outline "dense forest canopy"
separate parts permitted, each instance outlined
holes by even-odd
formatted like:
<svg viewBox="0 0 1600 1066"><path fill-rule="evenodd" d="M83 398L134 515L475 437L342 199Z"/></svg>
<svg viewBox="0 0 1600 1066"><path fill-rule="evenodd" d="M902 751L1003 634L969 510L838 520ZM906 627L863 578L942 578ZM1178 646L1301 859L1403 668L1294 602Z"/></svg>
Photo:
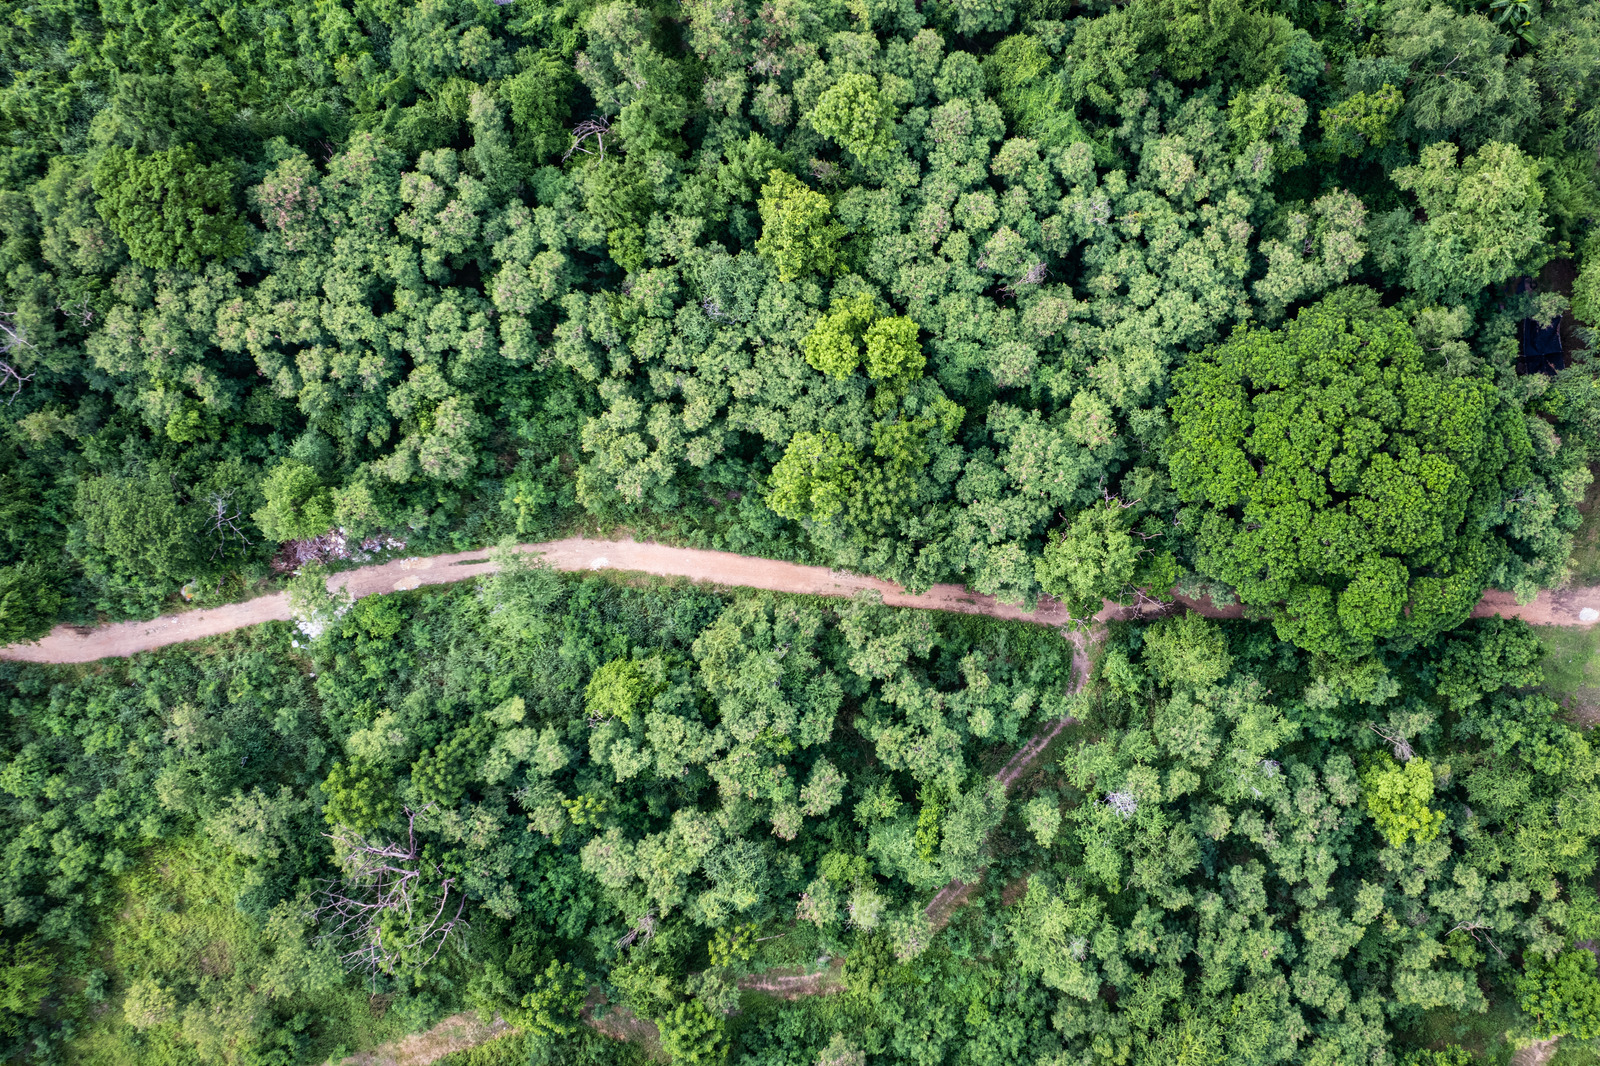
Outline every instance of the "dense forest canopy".
<svg viewBox="0 0 1600 1066"><path fill-rule="evenodd" d="M0 44L0 389L5 395L0 630L16 639L57 620L154 613L183 587L203 602L234 596L265 576L280 543L339 558L364 543L432 550L618 523L688 542L864 570L917 587L948 580L1019 602L1049 591L1084 605L1183 588L1245 597L1305 648L1349 656L1449 629L1484 587L1530 594L1561 583L1597 433L1596 392L1581 343L1600 300L1595 165L1600 143L1600 9L1593 3L1310 2L1222 0L607 3L530 0L291 6L8 0ZM1385 354L1325 361L1303 384L1229 377L1242 422L1199 429L1222 381L1193 369L1248 358L1302 359L1336 305L1350 337L1389 336ZM1308 465L1314 478L1240 482L1211 437L1305 417L1324 420L1321 441L1294 441L1276 462ZM1564 314L1574 365L1553 376L1515 374L1518 322ZM1243 557L1218 544L1255 509L1276 514ZM1275 463L1253 445L1229 462ZM1395 399L1365 395L1377 374Z"/></svg>
<svg viewBox="0 0 1600 1066"><path fill-rule="evenodd" d="M1 771L4 1032L30 1062L306 1064L465 1008L519 1028L502 1061L622 1061L638 1049L596 1038L582 1019L648 1021L673 1060L805 1066L842 1060L924 1064L1459 1063L1440 1039L1498 1024L1519 1039L1600 1037L1600 978L1584 943L1599 934L1600 759L1538 685L1540 644L1522 622L1475 621L1417 650L1347 662L1302 652L1263 623L1216 623L1192 615L1112 629L1090 688L1075 696L1072 642L1043 627L837 601L627 585L518 566L464 588L362 599L315 638L280 622L218 641L83 669L0 664L11 755ZM1008 793L991 775L1019 741L1067 713L1082 719L1038 769ZM835 993L781 1004L748 991L750 974L819 973ZM966 905L939 913L925 906L952 879L977 886Z"/></svg>
<svg viewBox="0 0 1600 1066"><path fill-rule="evenodd" d="M1600 383L1587 356L1600 310L1600 4L1592 0L361 0L277 6L257 0L0 0L0 641L290 585L301 622L85 669L0 664L0 1054L38 1062L314 1064L469 1009L517 1028L470 1062L638 1062L640 1033L682 1063L1141 1066L1170 1063L1451 1066L1559 1035L1573 1057L1600 1041L1597 758L1543 689L1539 641L1524 625L1466 619L1487 588L1527 599L1572 580L1574 533L1600 451ZM522 564L456 590L327 603L318 566L616 528L686 543L847 568L917 587L952 581L1017 604L1055 595L1082 619L1108 600L1146 608L1177 590L1245 606L1248 621L1171 617L1087 634L834 602L562 578ZM1070 714L1078 722L1016 782L994 777L1011 753ZM778 1001L759 987L798 975L838 994ZM1534 373L1520 345L1543 329L1568 350ZM1072 637L1094 651L1093 677L1075 673Z"/></svg>

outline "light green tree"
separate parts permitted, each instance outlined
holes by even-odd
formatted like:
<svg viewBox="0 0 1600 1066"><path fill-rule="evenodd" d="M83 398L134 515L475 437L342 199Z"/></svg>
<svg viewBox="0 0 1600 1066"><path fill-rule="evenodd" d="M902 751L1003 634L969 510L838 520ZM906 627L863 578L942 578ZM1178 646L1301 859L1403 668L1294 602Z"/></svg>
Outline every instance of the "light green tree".
<svg viewBox="0 0 1600 1066"><path fill-rule="evenodd" d="M1361 773L1363 801L1378 830L1392 847L1402 847L1409 838L1420 845L1437 837L1446 815L1429 807L1434 793L1434 778L1431 764L1425 759L1414 757L1402 764L1387 759L1376 762Z"/></svg>
<svg viewBox="0 0 1600 1066"><path fill-rule="evenodd" d="M1409 208L1400 208L1380 218L1372 250L1379 266L1401 280L1405 286L1429 300L1457 299L1475 294L1486 286L1539 268L1552 254L1544 221L1544 193L1538 177L1541 164L1513 144L1490 142L1458 164L1456 144L1444 140L1424 148L1418 164L1391 172L1397 186L1413 193L1427 219L1414 223Z"/></svg>
<svg viewBox="0 0 1600 1066"><path fill-rule="evenodd" d="M770 475L766 499L769 507L783 517L794 519L828 520L843 510L852 493L860 468L857 452L832 431L821 431L797 434L791 441Z"/></svg>
<svg viewBox="0 0 1600 1066"><path fill-rule="evenodd" d="M773 170L761 191L759 206L763 224L761 235L756 244L756 251L771 261L778 271L780 280L790 282L812 274L831 275L837 267L844 228L832 221L832 208L826 196L811 189L786 172Z"/></svg>

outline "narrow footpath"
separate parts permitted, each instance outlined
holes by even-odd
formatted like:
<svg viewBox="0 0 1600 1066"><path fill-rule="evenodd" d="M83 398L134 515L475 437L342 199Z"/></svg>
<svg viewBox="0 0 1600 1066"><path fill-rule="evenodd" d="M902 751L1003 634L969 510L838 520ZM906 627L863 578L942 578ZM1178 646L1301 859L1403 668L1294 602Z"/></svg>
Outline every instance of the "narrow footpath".
<svg viewBox="0 0 1600 1066"><path fill-rule="evenodd" d="M1033 612L954 585L936 585L923 594L911 594L891 582L825 568L714 551L635 542L572 538L519 546L519 550L538 555L558 571L615 570L796 594L848 597L865 590L879 591L886 605L970 613L1060 627L1073 620L1059 601L1043 596ZM291 618L287 593L277 593L233 604L96 627L58 626L37 642L0 647L0 659L58 663L83 663L109 657L124 657L169 645L214 636L264 622ZM470 579L499 569L488 550L401 559L340 573L329 578L330 590L344 586L354 598ZM1533 603L1519 606L1509 592L1487 592L1473 615L1518 617L1539 625L1590 626L1600 621L1600 586L1541 593ZM1240 617L1242 608L1182 599L1185 606L1211 617ZM1128 614L1128 609L1108 604L1095 618L1098 622Z"/></svg>

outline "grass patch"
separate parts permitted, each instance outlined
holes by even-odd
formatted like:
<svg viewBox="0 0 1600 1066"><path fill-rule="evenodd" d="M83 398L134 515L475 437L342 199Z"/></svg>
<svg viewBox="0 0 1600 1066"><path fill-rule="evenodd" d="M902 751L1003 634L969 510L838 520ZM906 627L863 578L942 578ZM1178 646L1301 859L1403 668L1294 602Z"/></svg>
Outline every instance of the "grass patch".
<svg viewBox="0 0 1600 1066"><path fill-rule="evenodd" d="M1472 1052L1478 1062L1503 1066L1510 1063L1513 1050L1505 1038L1506 1031L1518 1021L1517 1009L1508 1001L1491 1002L1488 1012L1475 1013L1438 1009L1425 1012L1415 1027L1398 1033L1402 1045L1432 1049L1442 1049L1454 1043ZM1398 1045L1394 1050L1403 1051Z"/></svg>
<svg viewBox="0 0 1600 1066"><path fill-rule="evenodd" d="M327 975L335 987L319 987L303 943L289 935L277 940L264 922L241 911L235 902L239 870L202 838L188 838L151 850L145 861L117 880L114 911L107 915L93 942L111 946L96 962L102 969L90 979L103 990L101 1001L67 1043L67 1059L83 1066L130 1066L173 1062L229 1062L236 1047L267 1047L276 1056L290 1056L298 1043L314 1058L365 1047L404 1033L406 1022L339 974Z"/></svg>
<svg viewBox="0 0 1600 1066"><path fill-rule="evenodd" d="M1580 1043L1569 1038L1563 1040L1548 1066L1600 1066L1600 1054L1593 1045L1587 1042Z"/></svg>
<svg viewBox="0 0 1600 1066"><path fill-rule="evenodd" d="M1587 729L1600 720L1600 626L1585 628L1543 626L1534 628L1546 653L1543 663L1546 692L1566 709L1575 722Z"/></svg>

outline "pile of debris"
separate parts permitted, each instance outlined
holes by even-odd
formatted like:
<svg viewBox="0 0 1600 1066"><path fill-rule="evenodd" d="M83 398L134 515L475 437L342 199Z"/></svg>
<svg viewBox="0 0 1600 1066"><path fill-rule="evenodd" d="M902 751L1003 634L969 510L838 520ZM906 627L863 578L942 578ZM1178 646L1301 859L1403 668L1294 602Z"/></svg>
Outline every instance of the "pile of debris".
<svg viewBox="0 0 1600 1066"><path fill-rule="evenodd" d="M296 573L307 564L340 561L365 562L381 552L404 550L406 542L384 535L366 537L353 546L344 528L336 528L319 537L282 542L271 563L274 574Z"/></svg>

